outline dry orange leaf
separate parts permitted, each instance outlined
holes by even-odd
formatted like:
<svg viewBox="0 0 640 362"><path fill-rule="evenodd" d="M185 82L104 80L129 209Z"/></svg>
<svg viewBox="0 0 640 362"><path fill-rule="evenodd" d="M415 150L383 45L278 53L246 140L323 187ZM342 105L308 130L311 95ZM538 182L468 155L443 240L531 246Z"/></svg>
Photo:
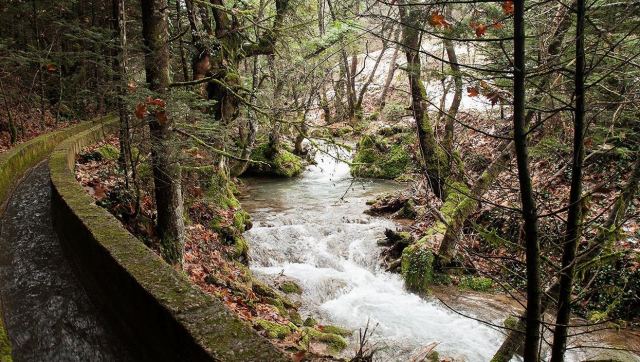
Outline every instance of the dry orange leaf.
<svg viewBox="0 0 640 362"><path fill-rule="evenodd" d="M164 108L166 105L165 101L159 98L153 99L150 97L148 97L147 100L147 104L157 106L161 108Z"/></svg>
<svg viewBox="0 0 640 362"><path fill-rule="evenodd" d="M502 8L505 14L510 15L514 13L514 5L513 1L509 0L505 1L504 1L502 5Z"/></svg>
<svg viewBox="0 0 640 362"><path fill-rule="evenodd" d="M475 97L479 95L480 94L478 88L476 87L467 87L468 96L473 97Z"/></svg>
<svg viewBox="0 0 640 362"><path fill-rule="evenodd" d="M477 24L475 27L475 32L477 37L481 37L485 35L486 34L487 26L484 24Z"/></svg>
<svg viewBox="0 0 640 362"><path fill-rule="evenodd" d="M135 110L135 115L138 119L142 119L145 117L147 110L147 109L146 105L142 103L138 103Z"/></svg>
<svg viewBox="0 0 640 362"><path fill-rule="evenodd" d="M442 27L446 28L450 26L450 25L446 20L443 15L436 11L431 14L431 15L429 19L429 23L434 27Z"/></svg>

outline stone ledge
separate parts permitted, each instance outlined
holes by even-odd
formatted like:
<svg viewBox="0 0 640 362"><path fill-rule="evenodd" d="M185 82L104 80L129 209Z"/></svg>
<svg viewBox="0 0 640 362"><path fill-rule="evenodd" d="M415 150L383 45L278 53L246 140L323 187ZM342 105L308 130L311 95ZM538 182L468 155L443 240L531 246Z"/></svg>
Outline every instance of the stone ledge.
<svg viewBox="0 0 640 362"><path fill-rule="evenodd" d="M83 147L95 143L116 130L117 123L114 118L75 136L63 142L55 149L49 161L52 185L52 209L54 225L65 251L74 263L80 278L93 301L132 345L140 360L233 361L289 361L285 354L226 309L223 303L206 294L191 283L185 274L176 271L132 235L106 210L95 205L94 201L75 179L74 168L76 155Z"/></svg>

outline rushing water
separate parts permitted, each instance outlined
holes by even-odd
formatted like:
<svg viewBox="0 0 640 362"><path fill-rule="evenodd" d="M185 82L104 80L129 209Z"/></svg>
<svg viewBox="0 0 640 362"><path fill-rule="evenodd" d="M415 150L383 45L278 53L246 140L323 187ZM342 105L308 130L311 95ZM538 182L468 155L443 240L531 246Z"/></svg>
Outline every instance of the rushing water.
<svg viewBox="0 0 640 362"><path fill-rule="evenodd" d="M311 167L299 178L288 180L249 179L250 195L243 204L253 214L255 226L247 233L251 246L252 268L259 274L276 275L281 273L297 280L304 289L302 297L304 310L321 316L324 322L355 329L365 327L369 318L371 326L377 324L373 340L387 349L379 355L381 360L406 361L421 348L433 342L440 343L436 349L443 355L470 361L487 361L498 348L503 337L500 332L480 323L453 313L436 300L425 300L405 290L400 276L383 271L379 266L377 240L382 239L384 229L396 227L391 221L363 214L367 207L365 201L381 193L398 188L397 184L382 181L352 182L348 165L325 154L319 154L316 159L319 164Z"/></svg>

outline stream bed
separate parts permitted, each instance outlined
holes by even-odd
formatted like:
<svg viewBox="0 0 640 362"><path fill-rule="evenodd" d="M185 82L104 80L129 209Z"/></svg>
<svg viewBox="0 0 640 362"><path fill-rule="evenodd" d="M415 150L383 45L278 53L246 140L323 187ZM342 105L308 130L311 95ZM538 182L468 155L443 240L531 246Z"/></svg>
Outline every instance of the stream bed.
<svg viewBox="0 0 640 362"><path fill-rule="evenodd" d="M351 181L348 164L335 160L336 150L330 155L320 152L316 158L317 165L311 166L298 178L285 180L261 179L245 179L250 191L242 205L253 215L254 226L247 234L251 248L251 265L255 273L274 276L281 273L298 281L304 290L302 295L303 311L320 317L323 323L340 325L352 329L364 328L368 321L375 330L371 341L384 349L377 356L380 361L406 361L422 348L434 342L439 343L436 349L441 355L467 361L488 361L499 346L503 337L500 331L452 312L437 300L426 300L405 290L400 275L385 272L379 265L379 248L375 242L382 238L385 228L395 228L394 223L387 219L369 216L363 213L367 208L365 202L382 193L400 188L397 183L382 181ZM358 339L354 336L346 353L352 354ZM349 157L343 152L340 157Z"/></svg>

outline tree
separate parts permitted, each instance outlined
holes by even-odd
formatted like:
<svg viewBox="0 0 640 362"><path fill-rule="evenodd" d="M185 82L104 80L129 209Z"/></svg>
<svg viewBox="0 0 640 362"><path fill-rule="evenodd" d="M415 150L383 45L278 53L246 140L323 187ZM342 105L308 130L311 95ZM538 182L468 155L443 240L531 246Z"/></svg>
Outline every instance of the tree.
<svg viewBox="0 0 640 362"><path fill-rule="evenodd" d="M513 109L514 139L520 189L524 227L526 253L527 285L526 325L524 355L525 362L535 362L539 360L540 331L540 250L538 238L537 214L530 173L527 140L527 128L525 118L525 80L526 74L525 61L525 25L524 21L525 5L523 0L514 2L514 64Z"/></svg>
<svg viewBox="0 0 640 362"><path fill-rule="evenodd" d="M558 309L554 334L551 361L556 362L563 361L566 348L569 320L571 313L571 298L575 268L576 251L581 234L582 182L582 166L584 155L585 109L585 57L584 42L585 4L584 0L577 0L576 46L575 85L574 135L573 146L573 155L570 194L561 268L560 275L560 285L558 303Z"/></svg>
<svg viewBox="0 0 640 362"><path fill-rule="evenodd" d="M445 151L436 140L433 127L427 111L426 90L422 82L420 53L421 35L419 24L424 20L425 13L413 6L407 6L407 2L401 0L398 5L402 30L402 44L406 56L407 64L406 69L409 79L411 98L411 106L416 125L418 139L426 176L431 189L440 199L446 199L446 184L452 180L447 179L453 174L451 166L449 168Z"/></svg>
<svg viewBox="0 0 640 362"><path fill-rule="evenodd" d="M165 260L172 265L182 265L185 233L183 215L183 201L181 191L181 170L176 156L178 150L174 142L174 135L171 129L172 123L165 109L165 101L159 97L154 103L154 110L149 113L148 120L151 138L152 164L154 179L154 186L157 215L157 230L160 241L161 252ZM145 49L145 64L146 80L150 90L160 97L166 97L170 85L169 62L168 33L168 7L167 0L141 0L142 14L142 26Z"/></svg>

